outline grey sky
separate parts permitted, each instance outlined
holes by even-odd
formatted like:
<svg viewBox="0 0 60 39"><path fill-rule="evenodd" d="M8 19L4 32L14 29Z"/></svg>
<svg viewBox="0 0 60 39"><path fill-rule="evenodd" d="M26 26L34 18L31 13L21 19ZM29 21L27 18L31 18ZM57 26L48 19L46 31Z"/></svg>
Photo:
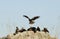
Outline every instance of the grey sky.
<svg viewBox="0 0 60 39"><path fill-rule="evenodd" d="M55 35L57 35L58 36L60 32L58 31L60 28L60 23L59 25L60 21L60 0L0 0L0 37L7 35L9 33L14 32L16 26L19 26L17 27L22 28L23 27L27 29L29 27L28 20L23 17L23 15L26 15L30 17L31 18L38 15L38 16L42 16L37 20L34 22L37 22L33 25L36 27L38 26L42 28L45 27L47 27L50 32L50 34ZM11 29L12 29L12 30L11 31Z"/></svg>

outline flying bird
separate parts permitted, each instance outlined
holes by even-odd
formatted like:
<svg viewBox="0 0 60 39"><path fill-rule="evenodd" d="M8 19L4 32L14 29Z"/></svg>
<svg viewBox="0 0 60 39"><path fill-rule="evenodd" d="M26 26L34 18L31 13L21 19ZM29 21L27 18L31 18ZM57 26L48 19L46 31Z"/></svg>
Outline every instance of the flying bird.
<svg viewBox="0 0 60 39"><path fill-rule="evenodd" d="M29 20L29 24L34 24L35 22L33 21L37 19L41 16L36 16L31 19L27 16L26 15L22 15L25 17Z"/></svg>

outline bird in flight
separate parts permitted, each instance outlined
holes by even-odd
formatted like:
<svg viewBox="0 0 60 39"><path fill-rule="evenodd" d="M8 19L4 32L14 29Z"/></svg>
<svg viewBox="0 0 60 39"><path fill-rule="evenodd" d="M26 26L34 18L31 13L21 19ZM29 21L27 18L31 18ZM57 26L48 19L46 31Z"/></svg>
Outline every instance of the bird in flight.
<svg viewBox="0 0 60 39"><path fill-rule="evenodd" d="M34 24L35 22L33 21L37 19L41 16L36 16L31 19L27 16L26 15L22 15L29 20L29 24Z"/></svg>

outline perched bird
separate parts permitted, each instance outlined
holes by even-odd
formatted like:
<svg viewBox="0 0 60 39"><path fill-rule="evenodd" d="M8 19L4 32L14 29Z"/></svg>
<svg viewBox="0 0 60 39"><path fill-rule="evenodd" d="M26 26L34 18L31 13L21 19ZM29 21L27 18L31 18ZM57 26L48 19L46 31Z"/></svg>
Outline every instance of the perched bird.
<svg viewBox="0 0 60 39"><path fill-rule="evenodd" d="M40 29L41 28L37 27L37 31L40 31Z"/></svg>
<svg viewBox="0 0 60 39"><path fill-rule="evenodd" d="M33 31L35 34L36 32L37 31L35 27L31 27L26 30L28 31Z"/></svg>
<svg viewBox="0 0 60 39"><path fill-rule="evenodd" d="M22 15L25 17L29 20L29 24L34 24L35 22L33 21L37 19L41 16L36 16L31 19L27 16L26 15Z"/></svg>
<svg viewBox="0 0 60 39"><path fill-rule="evenodd" d="M43 28L45 29L41 31L48 32L48 33L50 32L46 29L48 28Z"/></svg>
<svg viewBox="0 0 60 39"><path fill-rule="evenodd" d="M15 33L18 33L19 32L19 28L17 26L16 29Z"/></svg>
<svg viewBox="0 0 60 39"><path fill-rule="evenodd" d="M21 33L27 30L23 28L20 30L18 31L21 32Z"/></svg>
<svg viewBox="0 0 60 39"><path fill-rule="evenodd" d="M14 34L13 32L13 35L15 35L19 32L19 28L17 26Z"/></svg>

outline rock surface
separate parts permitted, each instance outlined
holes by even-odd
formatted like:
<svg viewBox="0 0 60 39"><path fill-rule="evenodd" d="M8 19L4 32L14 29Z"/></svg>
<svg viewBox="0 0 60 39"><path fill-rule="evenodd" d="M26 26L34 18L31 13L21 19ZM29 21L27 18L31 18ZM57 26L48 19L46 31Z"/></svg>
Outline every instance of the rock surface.
<svg viewBox="0 0 60 39"><path fill-rule="evenodd" d="M27 31L20 33L19 31L19 33L15 35L11 34L7 35L7 38L10 39L56 39L56 37L51 37L49 33L42 32L38 32L34 33L33 31Z"/></svg>

